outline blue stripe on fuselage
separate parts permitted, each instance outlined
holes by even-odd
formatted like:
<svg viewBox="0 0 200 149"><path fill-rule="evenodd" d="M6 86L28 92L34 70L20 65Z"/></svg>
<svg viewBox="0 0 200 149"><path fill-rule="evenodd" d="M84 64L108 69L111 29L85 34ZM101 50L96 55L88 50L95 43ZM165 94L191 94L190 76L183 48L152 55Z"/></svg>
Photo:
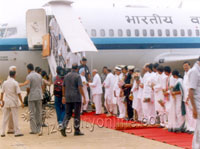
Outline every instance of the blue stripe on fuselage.
<svg viewBox="0 0 200 149"><path fill-rule="evenodd" d="M98 49L124 49L159 49L178 48L200 48L200 38L198 37L167 37L157 38L159 37L152 38L148 37L142 38L130 37L132 38L91 38L91 39L97 48ZM27 39L25 38L12 38L8 39L0 39L0 51L26 51L28 50L28 46Z"/></svg>

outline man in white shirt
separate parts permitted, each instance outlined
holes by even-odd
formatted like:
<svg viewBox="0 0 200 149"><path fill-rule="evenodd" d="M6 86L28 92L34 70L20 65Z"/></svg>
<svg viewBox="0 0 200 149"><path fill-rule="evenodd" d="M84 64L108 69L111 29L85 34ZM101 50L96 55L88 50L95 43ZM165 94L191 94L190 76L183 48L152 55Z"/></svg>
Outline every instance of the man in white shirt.
<svg viewBox="0 0 200 149"><path fill-rule="evenodd" d="M187 132L190 133L194 132L196 125L196 119L193 118L192 107L191 100L190 102L189 95L189 74L191 69L190 68L190 63L186 61L186 62L183 63L183 68L185 72L184 75L183 81L184 95L184 100L186 108L186 117L185 115L186 122Z"/></svg>
<svg viewBox="0 0 200 149"><path fill-rule="evenodd" d="M8 125L8 129L7 133L10 134L14 134L14 127L13 120L11 112L10 115ZM16 73L16 66L10 66L9 69L9 73L11 71L15 71ZM8 77L9 80L10 76L10 74Z"/></svg>
<svg viewBox="0 0 200 149"><path fill-rule="evenodd" d="M200 57L197 62L194 65L189 74L189 98L190 98L193 109L193 115L194 119L197 119L197 122L195 131L193 139L192 148L195 149L200 149L200 117Z"/></svg>
<svg viewBox="0 0 200 149"><path fill-rule="evenodd" d="M152 79L154 76L153 72L152 71L152 64L150 64L146 66L146 69L147 71L144 76L143 81L144 85L143 94L143 108L144 118L146 118L149 124L153 120L155 120L155 114L156 116L155 110L153 94L152 85Z"/></svg>
<svg viewBox="0 0 200 149"><path fill-rule="evenodd" d="M71 69L72 68L72 64L77 63L79 67L81 63L81 55L78 53L74 53L70 52L67 56L66 58L66 62L67 66Z"/></svg>
<svg viewBox="0 0 200 149"><path fill-rule="evenodd" d="M114 90L115 78L113 74L112 75L111 70L107 69L106 71L107 75L105 81L104 80L103 85L105 88L105 106L107 110L109 113L108 117L109 116L110 116L117 113L115 113L114 96Z"/></svg>
<svg viewBox="0 0 200 149"><path fill-rule="evenodd" d="M102 99L101 101L103 91L102 90L102 86L100 77L96 69L95 68L92 72L93 77L93 81L90 83L89 84L89 85L91 89L93 102L94 102L96 110L96 115L102 114Z"/></svg>
<svg viewBox="0 0 200 149"><path fill-rule="evenodd" d="M123 79L123 75L121 75L121 68L117 67L115 68L116 72L116 79L114 87L114 96L116 97L117 103L119 110L119 117L117 118L125 118L126 111L124 110L126 110L125 105L124 98L122 92L123 92L122 87L124 83Z"/></svg>
<svg viewBox="0 0 200 149"><path fill-rule="evenodd" d="M154 89L155 105L155 109L160 119L160 123L163 127L164 125L164 114L165 110L164 103L163 86L162 84L164 79L164 72L163 74L164 69L163 66L158 66L157 68L157 72L155 77L154 80L153 89Z"/></svg>
<svg viewBox="0 0 200 149"><path fill-rule="evenodd" d="M22 100L21 93L19 85L17 81L15 81L16 72L15 71L11 71L9 72L10 78L4 82L2 86L1 101L3 104L2 106L4 107L3 112L3 117L2 126L1 137L5 137L5 134L6 126L8 122L10 114L11 111L12 115L14 126L15 137L23 136L23 134L21 134L18 124L18 108L19 104L18 99L19 97L21 104L21 106L24 107ZM5 93L5 97L4 95Z"/></svg>

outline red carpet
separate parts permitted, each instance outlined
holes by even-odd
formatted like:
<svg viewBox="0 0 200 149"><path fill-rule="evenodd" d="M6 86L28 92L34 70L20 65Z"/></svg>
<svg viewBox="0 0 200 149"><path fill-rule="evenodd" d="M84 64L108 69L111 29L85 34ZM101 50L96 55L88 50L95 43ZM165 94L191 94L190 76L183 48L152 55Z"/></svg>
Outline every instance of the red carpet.
<svg viewBox="0 0 200 149"><path fill-rule="evenodd" d="M168 131L161 128L132 128L134 129L123 130L119 130L126 133L132 134L150 139L165 143L173 145L184 148L190 149L192 144L192 137L194 136L186 133L176 133L168 132ZM116 123L121 122L126 123L130 123L132 122L128 122L122 119L119 119L115 117L106 117L106 115L105 114L99 115L94 115L94 113L92 111L91 113L87 113L81 116L81 119L84 121L98 125L100 127L104 127L112 129L116 129L115 128Z"/></svg>

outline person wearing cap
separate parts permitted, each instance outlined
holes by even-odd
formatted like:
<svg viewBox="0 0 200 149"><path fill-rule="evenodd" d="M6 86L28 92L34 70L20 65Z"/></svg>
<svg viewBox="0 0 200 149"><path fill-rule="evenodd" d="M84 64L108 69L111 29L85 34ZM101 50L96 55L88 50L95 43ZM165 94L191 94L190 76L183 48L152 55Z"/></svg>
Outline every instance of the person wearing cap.
<svg viewBox="0 0 200 149"><path fill-rule="evenodd" d="M57 121L58 123L60 127L62 123L65 116L65 110L66 112L65 104L62 103L62 87L64 78L63 69L61 66L57 66L56 70L57 74L58 75L53 78L54 90L54 96L55 100L54 104L56 111L57 119Z"/></svg>
<svg viewBox="0 0 200 149"><path fill-rule="evenodd" d="M114 90L115 78L110 69L107 69L106 71L107 75L105 81L104 79L103 85L105 89L105 103L104 103L106 108L108 112L108 116L113 116L111 115L116 114L115 108L114 97Z"/></svg>
<svg viewBox="0 0 200 149"><path fill-rule="evenodd" d="M86 112L87 112L87 109L89 100L89 96L87 88L88 87L88 83L85 76L85 70L86 69L82 68L80 69L79 70L79 74L80 74L83 86L83 91L85 96L86 102L84 106L82 103L81 109L81 113Z"/></svg>
<svg viewBox="0 0 200 149"><path fill-rule="evenodd" d="M193 138L192 147L194 149L199 149L200 147L200 115L200 56L198 60L196 63L195 63L191 70L189 74L189 96L192 106L193 111L193 115L194 119L197 119L196 129L195 130Z"/></svg>
<svg viewBox="0 0 200 149"><path fill-rule="evenodd" d="M121 69L120 67L116 67L115 69L116 75L116 79L114 87L114 95L117 99L117 103L119 111L119 115L118 118L125 118L126 111L124 110L126 110L125 107L123 92L122 87L124 83L123 78L123 76L121 74Z"/></svg>
<svg viewBox="0 0 200 149"><path fill-rule="evenodd" d="M102 114L102 99L101 101L103 91L102 90L102 86L100 77L97 70L95 68L92 72L93 77L93 81L89 83L90 89L91 87L92 98L95 105L96 113L96 115Z"/></svg>

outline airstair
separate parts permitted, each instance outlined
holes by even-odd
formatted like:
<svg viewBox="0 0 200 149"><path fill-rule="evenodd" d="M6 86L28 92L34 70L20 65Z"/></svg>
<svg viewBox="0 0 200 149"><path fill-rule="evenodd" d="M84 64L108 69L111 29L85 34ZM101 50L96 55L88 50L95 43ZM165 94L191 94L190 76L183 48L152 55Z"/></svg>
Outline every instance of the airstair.
<svg viewBox="0 0 200 149"><path fill-rule="evenodd" d="M41 50L42 48L42 53L43 57L47 59L51 73L53 77L56 76L56 67L59 66L65 67L65 62L66 64L64 57L66 57L66 55L61 55L59 53L59 48L61 43L60 40L63 40L54 36L50 33L48 32L50 31L49 26L49 16L46 15L46 13L45 9L31 9L27 11L26 16L26 22L27 38L30 51L31 50ZM68 47L72 53L90 51L96 52L97 50L84 28L77 16L75 15L74 11L71 6L72 2L68 1L56 0L55 1L51 1L44 5L50 7L59 27L63 37L66 41ZM67 54L67 52L64 52L64 54Z"/></svg>

